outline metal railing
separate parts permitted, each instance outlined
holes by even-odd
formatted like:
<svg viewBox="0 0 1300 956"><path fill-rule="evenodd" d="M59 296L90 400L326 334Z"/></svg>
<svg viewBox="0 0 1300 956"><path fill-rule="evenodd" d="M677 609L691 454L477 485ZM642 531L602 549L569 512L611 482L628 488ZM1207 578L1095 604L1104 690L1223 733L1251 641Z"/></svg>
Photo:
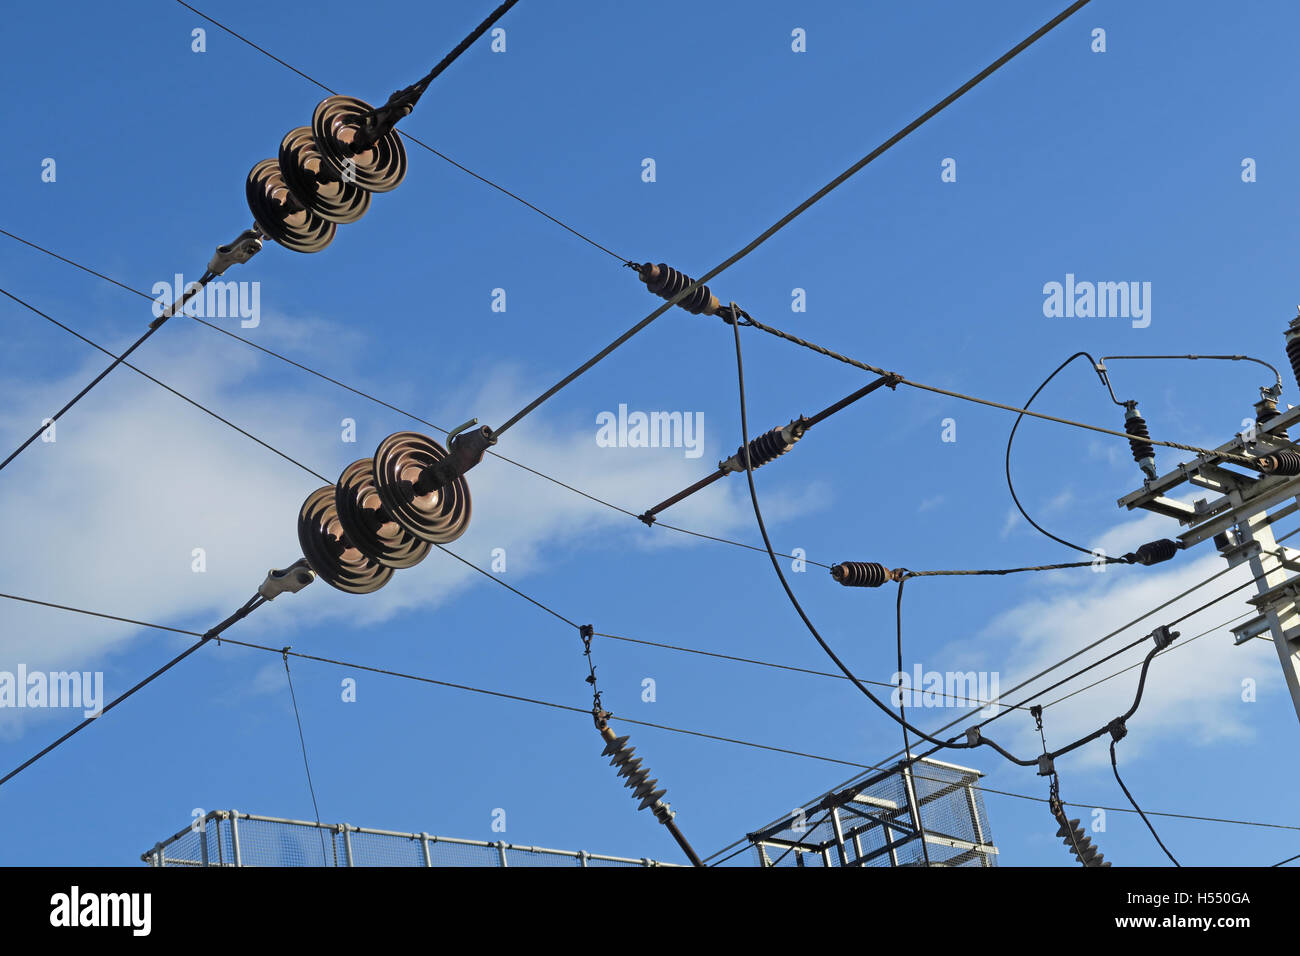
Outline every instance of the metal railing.
<svg viewBox="0 0 1300 956"><path fill-rule="evenodd" d="M359 827L344 823L329 824L256 815L230 810L212 811L141 855L141 860L151 866L168 867L326 866L351 867L377 866L578 867L605 866L651 867L679 866L645 858L635 859L593 853L516 845L502 841L490 842Z"/></svg>
<svg viewBox="0 0 1300 956"><path fill-rule="evenodd" d="M839 791L840 798L828 806L818 803L800 809L775 824L748 836L760 866L832 867L887 866L995 866L997 854L981 792L977 787L981 772L930 758L921 758L910 764L899 763L892 771L865 776Z"/></svg>

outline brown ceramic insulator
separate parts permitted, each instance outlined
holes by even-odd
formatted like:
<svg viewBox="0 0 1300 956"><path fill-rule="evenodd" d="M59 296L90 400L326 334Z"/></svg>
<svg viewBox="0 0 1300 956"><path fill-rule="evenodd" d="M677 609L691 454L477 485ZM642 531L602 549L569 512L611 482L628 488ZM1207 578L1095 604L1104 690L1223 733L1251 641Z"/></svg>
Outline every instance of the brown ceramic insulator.
<svg viewBox="0 0 1300 956"><path fill-rule="evenodd" d="M375 480L373 459L366 458L354 462L344 469L335 487L335 501L338 517L347 536L360 550L384 566L391 568L409 568L423 560L429 552L430 544L407 531L384 510Z"/></svg>
<svg viewBox="0 0 1300 956"><path fill-rule="evenodd" d="M416 494L415 484L427 468L449 456L447 450L434 440L415 432L398 432L383 439L374 456L374 471L376 486L386 512L411 534L427 542L442 544L457 540L467 528L471 513L471 502L468 484L462 474L446 485L423 494Z"/></svg>
<svg viewBox="0 0 1300 956"><path fill-rule="evenodd" d="M265 235L293 251L308 253L323 250L334 238L336 226L311 211L293 193L285 181L276 159L265 159L256 164L250 172L246 182L246 194L249 207L258 226Z"/></svg>
<svg viewBox="0 0 1300 956"><path fill-rule="evenodd" d="M355 183L346 182L336 176L319 152L311 128L299 127L289 132L281 142L279 153L279 167L286 184L297 198L310 210L329 222L343 224L355 222L364 216L370 205L371 194Z"/></svg>
<svg viewBox="0 0 1300 956"><path fill-rule="evenodd" d="M337 589L350 593L370 593L384 586L394 572L362 552L347 536L339 519L335 503L335 486L325 486L314 491L303 504L298 519L298 538L307 562L319 577Z"/></svg>
<svg viewBox="0 0 1300 956"><path fill-rule="evenodd" d="M312 121L312 130L320 155L336 177L346 182L351 182L371 192L386 192L396 188L405 177L407 164L405 149L397 132L391 129L367 149L354 152L353 146L363 117L373 109L370 105L354 97L335 95L325 98L315 109Z"/></svg>

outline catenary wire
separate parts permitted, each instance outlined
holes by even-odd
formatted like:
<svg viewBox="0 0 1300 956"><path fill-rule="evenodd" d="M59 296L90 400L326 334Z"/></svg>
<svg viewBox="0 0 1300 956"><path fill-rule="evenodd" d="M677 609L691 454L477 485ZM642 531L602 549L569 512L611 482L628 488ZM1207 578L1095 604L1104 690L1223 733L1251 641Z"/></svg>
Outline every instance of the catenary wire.
<svg viewBox="0 0 1300 956"><path fill-rule="evenodd" d="M161 628L173 632L190 634L199 637L198 641L138 682L102 708L94 715L87 718L27 760L0 778L0 786L54 750L185 659L209 641L217 637L229 627L266 602L260 594L252 598L231 615L208 631L201 634L174 628ZM8 595L3 596L14 600L109 618L112 616L81 611L75 608ZM155 625L133 622L150 628Z"/></svg>
<svg viewBox="0 0 1300 956"><path fill-rule="evenodd" d="M318 828L321 823L320 813L309 764L308 755L301 719L288 661L288 655L291 648L287 646L282 649L283 660L287 682L295 717L307 781ZM323 830L318 829L321 845L323 863L328 863L329 857L324 841Z"/></svg>
<svg viewBox="0 0 1300 956"><path fill-rule="evenodd" d="M197 316L186 313L181 313L199 324L367 400L434 429L443 434L448 434L448 429L286 356ZM638 517L636 513L567 483L494 450L489 450L487 454L598 504L632 518ZM1 234L140 297L154 301L152 296L29 240L0 228ZM664 522L656 522L655 526L679 533L765 554L764 549L754 545L677 526ZM804 556L801 560L818 567L829 569L829 565ZM794 560L795 555L783 554L780 556Z"/></svg>
<svg viewBox="0 0 1300 956"><path fill-rule="evenodd" d="M308 654L290 649L287 654L292 657L356 669L563 710L590 717L590 709L459 684L398 671ZM866 770L881 771L884 767L761 744L755 742L618 716L620 721L647 727L832 763L857 767ZM203 638L207 636L196 631L144 621L138 619L10 594L0 593L1 598L92 617L126 623L149 629ZM1208 822L1300 831L1300 825L1278 824L1228 818L1183 814L1166 811L1147 811L1150 815ZM284 655L284 649L221 637L218 643L239 646ZM983 792L1038 802L1047 802L1042 798L987 787L976 786ZM1134 812L1128 808L1103 806L1099 809L1117 812ZM1087 803L1071 803L1080 807L1095 806ZM229 626L238 616L232 616L224 625Z"/></svg>
<svg viewBox="0 0 1300 956"><path fill-rule="evenodd" d="M1091 0L1077 0L977 74L879 145L810 196L738 251L685 287L663 305L656 309L578 368L522 409L494 432L499 436L646 327L661 315L705 283L744 258L804 212L910 134L949 106L1088 3Z"/></svg>
<svg viewBox="0 0 1300 956"><path fill-rule="evenodd" d="M1139 623L1194 592L1231 572L1234 568L1228 567L1213 574L1153 608L1142 613L1080 650L1019 683L1006 693L1013 693L1054 670L1058 667ZM973 713L961 714L932 732L936 735L972 717ZM818 799L824 798L852 784L856 778L851 778L822 793ZM878 767L888 764L895 758L906 755L896 752L878 762ZM723 853L735 846L734 842L706 857L706 861ZM1298 528L1277 539L1279 544L1300 532ZM1017 709L1018 704L1007 711ZM1085 804L1073 804L1080 807ZM1232 593L1241 588L1234 588Z"/></svg>
<svg viewBox="0 0 1300 956"><path fill-rule="evenodd" d="M327 478L195 400L189 397L133 364L123 361L121 364L224 424L263 447L310 474L327 483L332 483ZM105 354L114 355L109 350L27 302L0 287L0 293L37 315Z"/></svg>
<svg viewBox="0 0 1300 956"><path fill-rule="evenodd" d="M919 382L833 351L792 334L766 325L746 314L742 324L753 327L836 360L875 374L896 376L899 384L969 402L995 408L1128 440L1132 437L1127 433L1051 415ZM1151 444L1216 457L1222 460L1249 467L1254 467L1254 459L1247 456L1182 443L1146 438Z"/></svg>

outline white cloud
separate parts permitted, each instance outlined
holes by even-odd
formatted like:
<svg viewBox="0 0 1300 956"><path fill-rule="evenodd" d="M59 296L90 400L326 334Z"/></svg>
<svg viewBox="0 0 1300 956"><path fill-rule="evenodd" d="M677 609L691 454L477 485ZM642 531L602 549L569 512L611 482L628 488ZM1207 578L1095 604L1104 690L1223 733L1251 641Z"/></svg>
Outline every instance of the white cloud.
<svg viewBox="0 0 1300 956"><path fill-rule="evenodd" d="M1113 566L1098 574L1087 568L1041 575L1032 597L996 615L978 635L982 666L999 671L1003 704L1015 703L1150 633L1157 625L1172 621L1251 579L1248 567L1239 567L1155 613L1019 691L1008 694L1010 688L1227 567L1213 550L1198 558L1180 552L1170 563L1153 567ZM1249 586L1175 626L1182 635L1171 650L1153 660L1139 710L1129 723L1130 735L1119 747L1130 758L1162 744L1195 745L1254 736L1252 704L1242 702L1242 680L1255 680L1260 696L1286 692L1273 649L1261 640L1234 647L1228 627L1217 627L1235 616L1256 613L1244 602L1255 590ZM1047 709L1045 717L1049 748L1058 748L1126 712L1134 699L1140 670L1135 669ZM1110 554L1121 554L1146 541L1173 533L1172 519L1146 514L1105 531L1095 541ZM1153 645L1149 640L1037 699L1046 704L1142 659ZM989 727L988 733L1019 756L1030 756L1042 748L1031 722L1005 718ZM1105 739L1062 759L1080 766L1109 761ZM970 666L970 639L965 636L946 650L948 656L964 655L965 666ZM1185 647L1189 639L1212 627L1218 628Z"/></svg>
<svg viewBox="0 0 1300 956"><path fill-rule="evenodd" d="M0 578L4 592L202 631L251 597L270 567L284 567L301 556L294 527L303 498L322 483L130 371L118 368L58 424L55 443L36 442L0 475L0 520L8 547L0 551ZM187 337L157 338L137 364L331 479L350 461L370 455L378 436L342 444L338 422L356 411L358 399L341 391L299 398L279 364L237 344L214 344L220 359L183 349ZM492 548L506 548L511 583L518 586L564 548L581 548L592 532L626 535L629 544L719 547L709 542L644 525L492 457L469 474L474 514L468 533L450 547L481 567L489 564ZM702 477L723 449L707 447L704 459L684 459L680 449L607 449L595 445L596 422L567 430L556 425L543 408L508 433L498 446L502 453L636 512ZM334 619L374 626L405 610L436 607L482 576L435 550L419 567L397 573L386 587L371 595L346 595L319 581L298 595L283 595L234 630L252 638L269 625L279 632ZM0 668L103 670L115 654L158 632L3 600L0 604ZM104 367L99 353L56 382L0 384L0 424L13 444ZM757 541L745 483L734 476L671 510L673 524ZM530 399L510 369L499 369L474 393L438 395L430 420L459 423L469 408L485 422L499 423ZM818 481L791 495L777 476L759 475L759 488L767 519L773 523L825 505L830 490ZM13 738L37 720L67 716L51 711L0 710L0 736ZM287 387L271 389L251 379L258 368L270 368ZM191 571L195 547L205 551L206 573ZM110 699L125 687L111 676L105 690ZM392 431L412 425L392 414Z"/></svg>

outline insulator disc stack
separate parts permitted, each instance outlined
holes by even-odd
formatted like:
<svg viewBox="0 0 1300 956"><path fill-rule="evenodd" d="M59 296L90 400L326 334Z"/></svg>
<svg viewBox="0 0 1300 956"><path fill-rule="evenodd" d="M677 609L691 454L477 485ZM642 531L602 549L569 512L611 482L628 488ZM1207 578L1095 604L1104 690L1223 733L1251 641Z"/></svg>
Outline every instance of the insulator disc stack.
<svg viewBox="0 0 1300 956"><path fill-rule="evenodd" d="M279 165L283 179L297 199L317 215L330 222L344 224L358 221L370 207L371 193L354 182L347 182L337 176L325 161L316 145L311 128L298 127L287 134L281 143L279 153Z"/></svg>
<svg viewBox="0 0 1300 956"><path fill-rule="evenodd" d="M336 226L318 215L296 196L285 181L277 160L267 158L257 163L249 173L246 183L246 195L249 207L258 226L265 235L293 251L308 253L323 250L334 238Z"/></svg>
<svg viewBox="0 0 1300 956"><path fill-rule="evenodd" d="M670 300L692 284L695 280L664 263L655 264L645 263L637 268L639 276L650 292L666 300ZM721 306L719 299L710 290L707 285L701 285L675 304L693 314L703 314L712 315L718 312Z"/></svg>
<svg viewBox="0 0 1300 956"><path fill-rule="evenodd" d="M362 551L347 535L340 521L335 502L335 486L326 486L318 489L309 496L300 510L297 527L299 542L308 563L318 576L337 589L350 593L369 593L383 587L392 576L393 571Z"/></svg>
<svg viewBox="0 0 1300 956"><path fill-rule="evenodd" d="M872 562L842 562L832 567L830 573L834 580L847 587L880 587L893 577L892 572L881 564Z"/></svg>
<svg viewBox="0 0 1300 956"><path fill-rule="evenodd" d="M315 109L311 126L292 129L281 142L278 159L264 159L253 167L246 184L247 201L258 226L265 235L293 251L308 253L322 250L334 239L336 224L357 222L369 208L370 193L391 191L404 180L407 164L406 151L397 133L391 129L366 150L353 148L371 105L351 96L327 96Z"/></svg>
<svg viewBox="0 0 1300 956"><path fill-rule="evenodd" d="M337 178L354 183L371 192L386 192L395 189L405 177L407 165L406 151L396 130L389 130L367 149L354 153L353 144L365 115L373 110L369 104L355 97L332 95L317 105L312 118L312 132L321 155Z"/></svg>
<svg viewBox="0 0 1300 956"><path fill-rule="evenodd" d="M438 442L416 432L401 432L388 436L379 446L373 459L376 488L386 511L396 522L418 539L431 543L446 544L459 538L467 528L471 514L471 500L468 484L462 474L441 488L422 494L416 492L415 484L427 468L448 457L448 451Z"/></svg>
<svg viewBox="0 0 1300 956"><path fill-rule="evenodd" d="M375 478L373 458L357 460L344 469L335 487L335 501L340 521L350 540L379 563L388 568L409 568L423 560L431 549L429 543L417 537L400 525L384 509Z"/></svg>

